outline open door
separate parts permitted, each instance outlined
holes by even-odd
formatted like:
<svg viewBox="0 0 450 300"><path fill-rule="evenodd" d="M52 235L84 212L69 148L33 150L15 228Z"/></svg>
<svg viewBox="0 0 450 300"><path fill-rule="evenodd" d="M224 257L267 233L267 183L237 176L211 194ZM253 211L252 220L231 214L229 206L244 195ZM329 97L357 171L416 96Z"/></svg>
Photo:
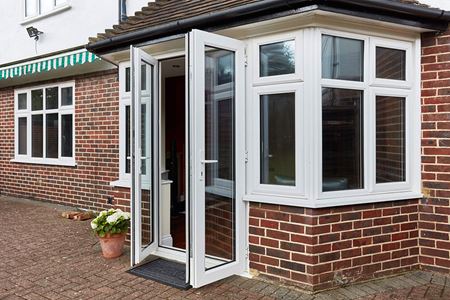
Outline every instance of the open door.
<svg viewBox="0 0 450 300"><path fill-rule="evenodd" d="M190 209L191 283L194 287L199 287L232 275L244 273L245 268L246 241L245 236L245 205L243 201L245 177L245 139L244 135L245 99L245 47L243 42L226 37L197 30L193 30L188 37L189 79L189 154L191 163L189 176L190 184Z"/></svg>
<svg viewBox="0 0 450 300"><path fill-rule="evenodd" d="M131 168L132 177L131 200L131 266L143 262L147 256L156 251L158 244L158 202L160 190L160 165L159 142L159 123L158 78L158 62L148 54L137 48L131 46L130 50L131 56L131 66L130 77L132 98L130 111L125 112L130 123L130 131L128 135L131 141L131 147L129 164Z"/></svg>

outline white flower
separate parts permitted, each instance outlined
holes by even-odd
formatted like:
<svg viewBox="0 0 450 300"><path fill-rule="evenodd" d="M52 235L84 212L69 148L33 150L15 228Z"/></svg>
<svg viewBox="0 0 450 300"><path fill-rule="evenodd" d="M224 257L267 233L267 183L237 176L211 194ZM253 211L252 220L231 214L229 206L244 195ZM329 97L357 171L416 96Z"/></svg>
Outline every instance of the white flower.
<svg viewBox="0 0 450 300"><path fill-rule="evenodd" d="M91 220L91 227L94 231L98 226L95 222L96 220L95 218L92 222Z"/></svg>
<svg viewBox="0 0 450 300"><path fill-rule="evenodd" d="M130 218L130 213L126 212L123 212L122 215L125 220L131 219Z"/></svg>
<svg viewBox="0 0 450 300"><path fill-rule="evenodd" d="M121 216L119 212L118 214L117 212L107 217L107 220L106 218L107 223L112 224L116 222L117 222L117 221L120 217Z"/></svg>

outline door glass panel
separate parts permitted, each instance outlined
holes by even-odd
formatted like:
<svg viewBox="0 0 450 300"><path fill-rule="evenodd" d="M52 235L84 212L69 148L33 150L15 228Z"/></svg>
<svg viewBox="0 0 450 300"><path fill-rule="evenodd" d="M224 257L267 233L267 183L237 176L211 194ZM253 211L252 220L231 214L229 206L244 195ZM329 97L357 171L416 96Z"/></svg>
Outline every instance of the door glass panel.
<svg viewBox="0 0 450 300"><path fill-rule="evenodd" d="M235 260L235 151L234 109L235 103L235 53L230 51L208 48L205 54L205 161L204 165L205 195L205 270L209 269Z"/></svg>
<svg viewBox="0 0 450 300"><path fill-rule="evenodd" d="M150 171L152 168L152 162L151 157L153 157L148 141L152 139L150 126L151 122L151 107L153 92L152 90L150 94L146 87L152 87L153 73L147 74L146 70L153 70L153 66L149 65L144 61L142 61L141 69L140 96L141 104L136 107L140 112L140 140L141 148L140 159L141 194L141 248L144 249L154 242L153 223L154 213L153 209L152 196L150 185L152 175Z"/></svg>

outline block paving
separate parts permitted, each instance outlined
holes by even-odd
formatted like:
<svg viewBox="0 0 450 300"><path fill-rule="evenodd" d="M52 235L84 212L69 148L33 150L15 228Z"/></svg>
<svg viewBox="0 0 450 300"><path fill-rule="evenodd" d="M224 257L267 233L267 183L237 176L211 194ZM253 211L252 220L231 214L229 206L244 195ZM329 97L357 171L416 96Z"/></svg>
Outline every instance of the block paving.
<svg viewBox="0 0 450 300"><path fill-rule="evenodd" d="M339 288L316 294L310 294L295 287L272 283L259 278L252 279L234 276L199 289L193 289L182 291L125 273L129 267L129 256L125 255L115 260L106 260L101 257L97 238L91 233L88 222L80 222L64 219L59 216L66 208L45 203L0 196L0 299L216 299L371 299L450 299L450 277L433 272L413 271L396 276Z"/></svg>

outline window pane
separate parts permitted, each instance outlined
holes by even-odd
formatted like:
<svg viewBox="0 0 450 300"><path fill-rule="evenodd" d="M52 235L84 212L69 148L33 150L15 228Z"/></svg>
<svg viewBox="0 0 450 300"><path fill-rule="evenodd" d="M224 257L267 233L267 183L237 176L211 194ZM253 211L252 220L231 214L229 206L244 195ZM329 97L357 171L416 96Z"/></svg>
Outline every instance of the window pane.
<svg viewBox="0 0 450 300"><path fill-rule="evenodd" d="M71 87L61 88L61 106L69 106L73 104L73 88Z"/></svg>
<svg viewBox="0 0 450 300"><path fill-rule="evenodd" d="M295 93L282 94L264 95L260 97L260 130L261 134L260 138L261 142L261 184L268 184L295 186Z"/></svg>
<svg viewBox="0 0 450 300"><path fill-rule="evenodd" d="M217 114L217 122L219 125L217 129L218 149L218 178L230 180L233 180L234 171L233 164L234 155L233 146L234 143L233 136L230 132L229 128L233 127L234 118L233 103L233 99L226 99L218 101L216 104Z"/></svg>
<svg viewBox="0 0 450 300"><path fill-rule="evenodd" d="M21 94L19 94L18 97L18 109L21 110L26 110L27 108L27 94L25 93Z"/></svg>
<svg viewBox="0 0 450 300"><path fill-rule="evenodd" d="M401 182L406 180L405 155L405 104L406 100L405 98L377 96L376 99L376 183Z"/></svg>
<svg viewBox="0 0 450 300"><path fill-rule="evenodd" d="M69 115L62 115L61 118L61 145L62 149L61 154L62 157L73 157L73 117L70 113Z"/></svg>
<svg viewBox="0 0 450 300"><path fill-rule="evenodd" d="M364 188L363 187L363 92L354 90L324 88L322 91L322 145L323 191L332 191Z"/></svg>
<svg viewBox="0 0 450 300"><path fill-rule="evenodd" d="M54 6L54 0L40 0L41 5L40 14L48 12L52 10Z"/></svg>
<svg viewBox="0 0 450 300"><path fill-rule="evenodd" d="M125 90L126 92L130 92L131 88L131 80L130 67L127 67L125 70Z"/></svg>
<svg viewBox="0 0 450 300"><path fill-rule="evenodd" d="M22 117L18 119L18 154L25 155L27 154L27 119L26 117Z"/></svg>
<svg viewBox="0 0 450 300"><path fill-rule="evenodd" d="M51 88L47 88L46 91L46 109L57 109L58 107L58 87L53 87Z"/></svg>
<svg viewBox="0 0 450 300"><path fill-rule="evenodd" d="M406 51L402 50L392 49L380 47L376 47L376 77L378 78L398 80L406 80Z"/></svg>
<svg viewBox="0 0 450 300"><path fill-rule="evenodd" d="M46 117L46 157L49 158L58 158L58 115L57 113L55 114L47 114Z"/></svg>
<svg viewBox="0 0 450 300"><path fill-rule="evenodd" d="M281 75L286 74L291 74L295 73L295 41L291 40L293 41L288 41L269 44L260 46L260 77L269 76Z"/></svg>
<svg viewBox="0 0 450 300"><path fill-rule="evenodd" d="M33 111L42 110L43 110L43 90L41 89L37 90L33 90L31 91L32 109Z"/></svg>
<svg viewBox="0 0 450 300"><path fill-rule="evenodd" d="M146 128L147 111L147 107L146 104L141 104L141 155L141 171L142 175L146 175L147 166L146 165L146 158L148 154L146 142L147 133Z"/></svg>
<svg viewBox="0 0 450 300"><path fill-rule="evenodd" d="M32 157L43 157L43 115L33 115L32 118Z"/></svg>
<svg viewBox="0 0 450 300"><path fill-rule="evenodd" d="M147 90L147 72L146 65L141 65L141 90Z"/></svg>
<svg viewBox="0 0 450 300"><path fill-rule="evenodd" d="M125 173L130 173L131 167L131 145L130 132L131 128L130 113L130 106L128 105L126 106L125 107L125 150L126 154L125 167Z"/></svg>
<svg viewBox="0 0 450 300"><path fill-rule="evenodd" d="M234 57L233 54L232 54L226 53L228 54L223 55L218 58L218 72L217 84L220 85L233 82L232 81L233 69L233 61Z"/></svg>
<svg viewBox="0 0 450 300"><path fill-rule="evenodd" d="M35 16L37 13L37 0L26 0L26 17L28 17Z"/></svg>
<svg viewBox="0 0 450 300"><path fill-rule="evenodd" d="M322 77L328 79L333 79L357 81L363 81L363 72L364 50L364 41L326 35L322 35Z"/></svg>

